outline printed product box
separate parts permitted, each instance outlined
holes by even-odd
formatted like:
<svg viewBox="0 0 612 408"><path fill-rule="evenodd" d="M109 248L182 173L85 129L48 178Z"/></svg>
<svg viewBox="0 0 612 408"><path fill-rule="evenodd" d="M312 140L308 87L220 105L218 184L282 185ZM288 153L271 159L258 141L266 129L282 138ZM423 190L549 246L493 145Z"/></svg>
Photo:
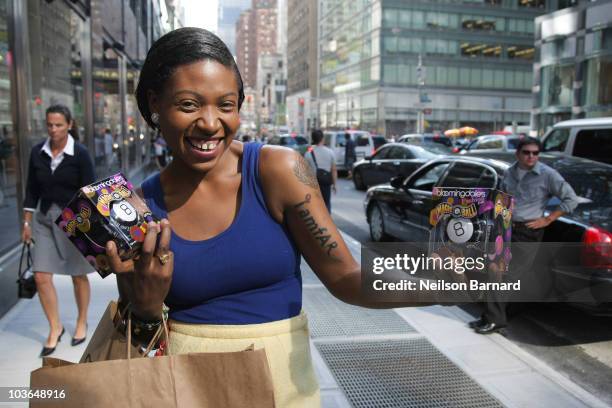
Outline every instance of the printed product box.
<svg viewBox="0 0 612 408"><path fill-rule="evenodd" d="M154 219L145 202L133 191L133 186L122 174L118 173L108 178L83 187L79 191L62 212L55 222L66 234L71 241L85 257L88 262L98 271L101 276L105 277L111 272L105 251L106 242L113 240L116 244L122 260L132 259L137 255L144 239L148 222Z"/></svg>
<svg viewBox="0 0 612 408"><path fill-rule="evenodd" d="M467 188L435 187L432 192L432 206L429 219L431 226L429 245L429 253L444 254L451 254L456 257L481 258L486 268L466 270L466 274L471 275L478 272L489 275L485 280L501 282L508 268L511 257L510 243L511 239L511 221L513 205L513 200L511 195L495 189L479 188ZM479 280L484 278L480 275Z"/></svg>

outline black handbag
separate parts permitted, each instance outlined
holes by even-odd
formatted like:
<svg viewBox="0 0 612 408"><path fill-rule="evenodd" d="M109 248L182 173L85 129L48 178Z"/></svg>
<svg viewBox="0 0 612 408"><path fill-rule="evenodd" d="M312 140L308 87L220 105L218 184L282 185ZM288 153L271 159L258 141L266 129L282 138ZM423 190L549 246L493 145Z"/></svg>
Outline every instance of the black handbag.
<svg viewBox="0 0 612 408"><path fill-rule="evenodd" d="M32 298L36 294L37 290L34 275L32 269L32 257L29 243L23 243L20 259L17 284L18 282L18 298ZM24 262L24 254L25 256L25 265Z"/></svg>
<svg viewBox="0 0 612 408"><path fill-rule="evenodd" d="M316 158L314 151L314 147L310 152L313 158L316 168L316 174L319 185L329 185L333 184L333 180L332 173L329 171L319 168L317 163Z"/></svg>

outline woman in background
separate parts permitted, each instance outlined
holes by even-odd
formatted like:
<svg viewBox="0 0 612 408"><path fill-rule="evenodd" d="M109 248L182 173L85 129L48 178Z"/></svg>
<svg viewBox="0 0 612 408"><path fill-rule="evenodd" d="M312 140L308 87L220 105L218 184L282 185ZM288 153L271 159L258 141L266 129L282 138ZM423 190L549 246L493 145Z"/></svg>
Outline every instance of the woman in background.
<svg viewBox="0 0 612 408"><path fill-rule="evenodd" d="M59 317L57 294L53 282L53 274L71 275L78 309L78 316L72 342L73 347L82 343L86 340L87 322L87 312L90 296L90 288L87 274L94 270L81 254L54 222L79 188L93 182L95 178L93 162L86 148L75 140L68 131L74 123L69 109L62 105L53 105L46 110L46 117L48 137L33 147L30 154L24 211L22 241L29 243L34 239L36 244L33 254L33 270L41 304L50 326L49 334L40 355L42 357L52 354L65 331Z"/></svg>

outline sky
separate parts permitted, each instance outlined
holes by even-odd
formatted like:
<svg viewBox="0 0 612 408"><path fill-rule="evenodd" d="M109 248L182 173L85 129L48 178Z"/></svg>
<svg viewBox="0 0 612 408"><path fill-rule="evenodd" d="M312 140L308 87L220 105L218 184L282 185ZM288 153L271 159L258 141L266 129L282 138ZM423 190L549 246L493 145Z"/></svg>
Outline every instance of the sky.
<svg viewBox="0 0 612 408"><path fill-rule="evenodd" d="M217 26L218 0L182 0L185 7L185 26L201 27L211 31L216 32Z"/></svg>

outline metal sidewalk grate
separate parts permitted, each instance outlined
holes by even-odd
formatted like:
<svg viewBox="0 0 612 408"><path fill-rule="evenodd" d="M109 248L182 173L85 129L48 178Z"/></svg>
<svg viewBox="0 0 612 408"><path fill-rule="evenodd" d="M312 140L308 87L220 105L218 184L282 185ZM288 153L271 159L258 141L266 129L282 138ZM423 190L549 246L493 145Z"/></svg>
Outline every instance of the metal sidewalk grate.
<svg viewBox="0 0 612 408"><path fill-rule="evenodd" d="M308 314L311 336L314 337L374 335L416 333L415 329L411 326L395 312L391 310L377 310L358 307L346 304L336 299L324 288L304 288L303 293L303 306Z"/></svg>
<svg viewBox="0 0 612 408"><path fill-rule="evenodd" d="M443 407L447 408L464 407L504 407L501 403L484 390L458 367L435 348L430 342L423 338L415 339L342 343L315 343L326 362L353 407Z"/></svg>

